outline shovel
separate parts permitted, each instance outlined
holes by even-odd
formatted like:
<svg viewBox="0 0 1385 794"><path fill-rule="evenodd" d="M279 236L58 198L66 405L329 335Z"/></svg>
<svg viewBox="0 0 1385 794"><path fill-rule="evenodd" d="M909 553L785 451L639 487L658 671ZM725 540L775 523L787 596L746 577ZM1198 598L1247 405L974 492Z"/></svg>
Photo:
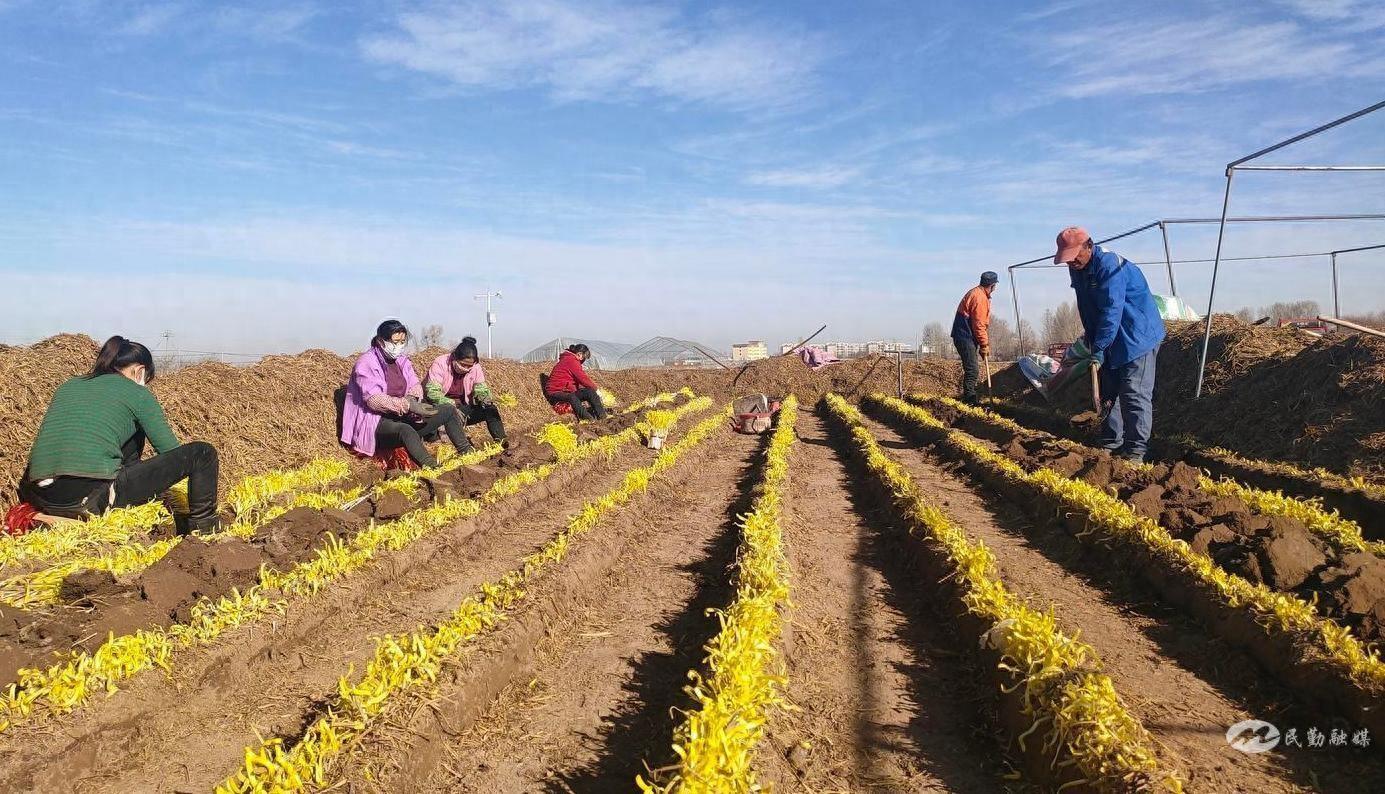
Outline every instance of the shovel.
<svg viewBox="0 0 1385 794"><path fill-rule="evenodd" d="M987 354L983 355L986 374L986 380L988 391L994 397L993 390L991 368L989 360L989 355Z"/></svg>

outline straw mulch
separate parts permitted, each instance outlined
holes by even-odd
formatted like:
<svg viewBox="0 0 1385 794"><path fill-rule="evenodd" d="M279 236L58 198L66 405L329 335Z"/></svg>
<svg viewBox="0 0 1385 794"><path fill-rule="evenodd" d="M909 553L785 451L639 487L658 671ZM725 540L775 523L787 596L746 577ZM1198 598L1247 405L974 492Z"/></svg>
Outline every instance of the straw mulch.
<svg viewBox="0 0 1385 794"><path fill-rule="evenodd" d="M211 442L220 453L222 489L247 475L301 465L316 457L352 458L337 442L333 391L345 383L357 356L344 357L321 349L290 356L269 356L252 366L239 367L217 362L201 363L157 378L151 386L179 439ZM809 403L830 390L854 396L876 391L895 392L898 374L893 359L886 357L857 358L812 373L795 356L759 361L738 369L647 369L591 373L594 379L624 402L688 386L721 402L746 393L765 392L778 397L794 391ZM7 385L9 399L0 404L0 505L11 505L35 433L51 395L64 380L86 371L94 360L98 345L88 337L62 334L31 346L0 349L0 376ZM552 366L499 360L484 363L488 379L496 393L514 395L519 404L503 411L507 427L520 431L556 417L539 390L539 377ZM955 391L959 372L954 362L909 362L905 367L905 390ZM411 362L421 378L435 357L447 351L436 348L412 354ZM484 439L484 428L472 427L473 441Z"/></svg>

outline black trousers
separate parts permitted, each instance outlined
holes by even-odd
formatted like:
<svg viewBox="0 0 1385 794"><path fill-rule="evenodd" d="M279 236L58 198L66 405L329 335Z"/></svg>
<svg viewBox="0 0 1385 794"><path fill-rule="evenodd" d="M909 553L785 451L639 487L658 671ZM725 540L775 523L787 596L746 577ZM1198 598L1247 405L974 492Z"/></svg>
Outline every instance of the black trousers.
<svg viewBox="0 0 1385 794"><path fill-rule="evenodd" d="M498 409L495 405L467 405L459 402L456 407L461 419L462 424L468 426L484 422L492 439L500 441L505 438L505 430Z"/></svg>
<svg viewBox="0 0 1385 794"><path fill-rule="evenodd" d="M954 338L953 340L963 367L963 382L962 401L970 403L979 403L978 388L980 364L978 347L972 339Z"/></svg>
<svg viewBox="0 0 1385 794"><path fill-rule="evenodd" d="M145 441L144 433L136 433L122 448L123 463L113 481L75 477L59 477L45 488L26 481L21 484L21 496L43 512L64 517L83 518L101 513L110 507L123 507L143 504L158 497L179 481L188 479L189 514L188 528L194 531L215 529L218 523L216 507L219 461L216 449L206 442L190 442L146 460L140 460ZM114 500L110 497L114 484Z"/></svg>
<svg viewBox="0 0 1385 794"><path fill-rule="evenodd" d="M413 461L421 466L428 467L436 466L438 462L424 444L424 437L436 434L439 429L443 429L457 451L462 454L471 450L471 445L465 434L458 409L452 405L442 404L436 406L437 412L434 416L415 422L383 415L376 431L376 447L381 450L388 450L403 446Z"/></svg>
<svg viewBox="0 0 1385 794"><path fill-rule="evenodd" d="M559 392L548 395L551 401L557 403L565 402L572 406L574 414L580 419L588 420L593 418L602 419L606 418L606 410L596 389L580 388L574 392Z"/></svg>

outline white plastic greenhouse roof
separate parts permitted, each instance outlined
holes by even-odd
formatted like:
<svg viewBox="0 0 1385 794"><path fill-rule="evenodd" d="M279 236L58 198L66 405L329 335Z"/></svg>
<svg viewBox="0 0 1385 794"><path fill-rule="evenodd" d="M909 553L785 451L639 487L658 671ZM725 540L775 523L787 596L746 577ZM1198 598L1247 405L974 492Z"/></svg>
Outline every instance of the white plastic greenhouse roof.
<svg viewBox="0 0 1385 794"><path fill-rule="evenodd" d="M619 359L635 346L628 344L569 337L559 337L542 344L525 354L520 361L527 363L542 363L556 361L560 352L571 345L579 343L586 344L592 352L592 358L588 365L596 369L611 370L620 368Z"/></svg>

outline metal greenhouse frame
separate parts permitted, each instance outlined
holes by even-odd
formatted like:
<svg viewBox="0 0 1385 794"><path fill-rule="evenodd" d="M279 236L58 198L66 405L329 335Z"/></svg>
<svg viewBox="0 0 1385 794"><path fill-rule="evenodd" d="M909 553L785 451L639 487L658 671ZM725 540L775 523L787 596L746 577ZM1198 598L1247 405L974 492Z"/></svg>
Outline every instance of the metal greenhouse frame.
<svg viewBox="0 0 1385 794"><path fill-rule="evenodd" d="M1173 259L1167 227L1182 225L1242 223L1276 223L1373 220L1385 221L1385 214L1346 214L1342 215L1258 216L1223 218L1175 218L1161 219L1097 241L1101 244L1129 237L1156 227L1160 229L1165 256L1163 260L1134 262L1138 265L1165 265L1171 293L1177 296L1174 264L1215 263L1222 261L1242 261L1330 257L1335 312L1339 310L1338 283L1336 263L1337 255L1385 247L1377 245L1319 252L1253 256L1218 259ZM1018 341L1023 350L1022 321L1019 299L1019 289L1014 271L1023 269L1066 268L1066 265L1052 263L1052 254L1011 265L1007 268L1011 290Z"/></svg>
<svg viewBox="0 0 1385 794"><path fill-rule="evenodd" d="M1217 279L1234 175L1236 171L1385 171L1385 165L1366 166L1312 165L1245 165L1260 157L1385 108L1385 100L1259 150L1228 164L1225 169L1226 181L1222 211L1207 307L1207 318L1199 361L1197 382L1194 399L1201 398L1212 326L1212 318ZM1335 259L1334 255L1334 278L1335 282Z"/></svg>

